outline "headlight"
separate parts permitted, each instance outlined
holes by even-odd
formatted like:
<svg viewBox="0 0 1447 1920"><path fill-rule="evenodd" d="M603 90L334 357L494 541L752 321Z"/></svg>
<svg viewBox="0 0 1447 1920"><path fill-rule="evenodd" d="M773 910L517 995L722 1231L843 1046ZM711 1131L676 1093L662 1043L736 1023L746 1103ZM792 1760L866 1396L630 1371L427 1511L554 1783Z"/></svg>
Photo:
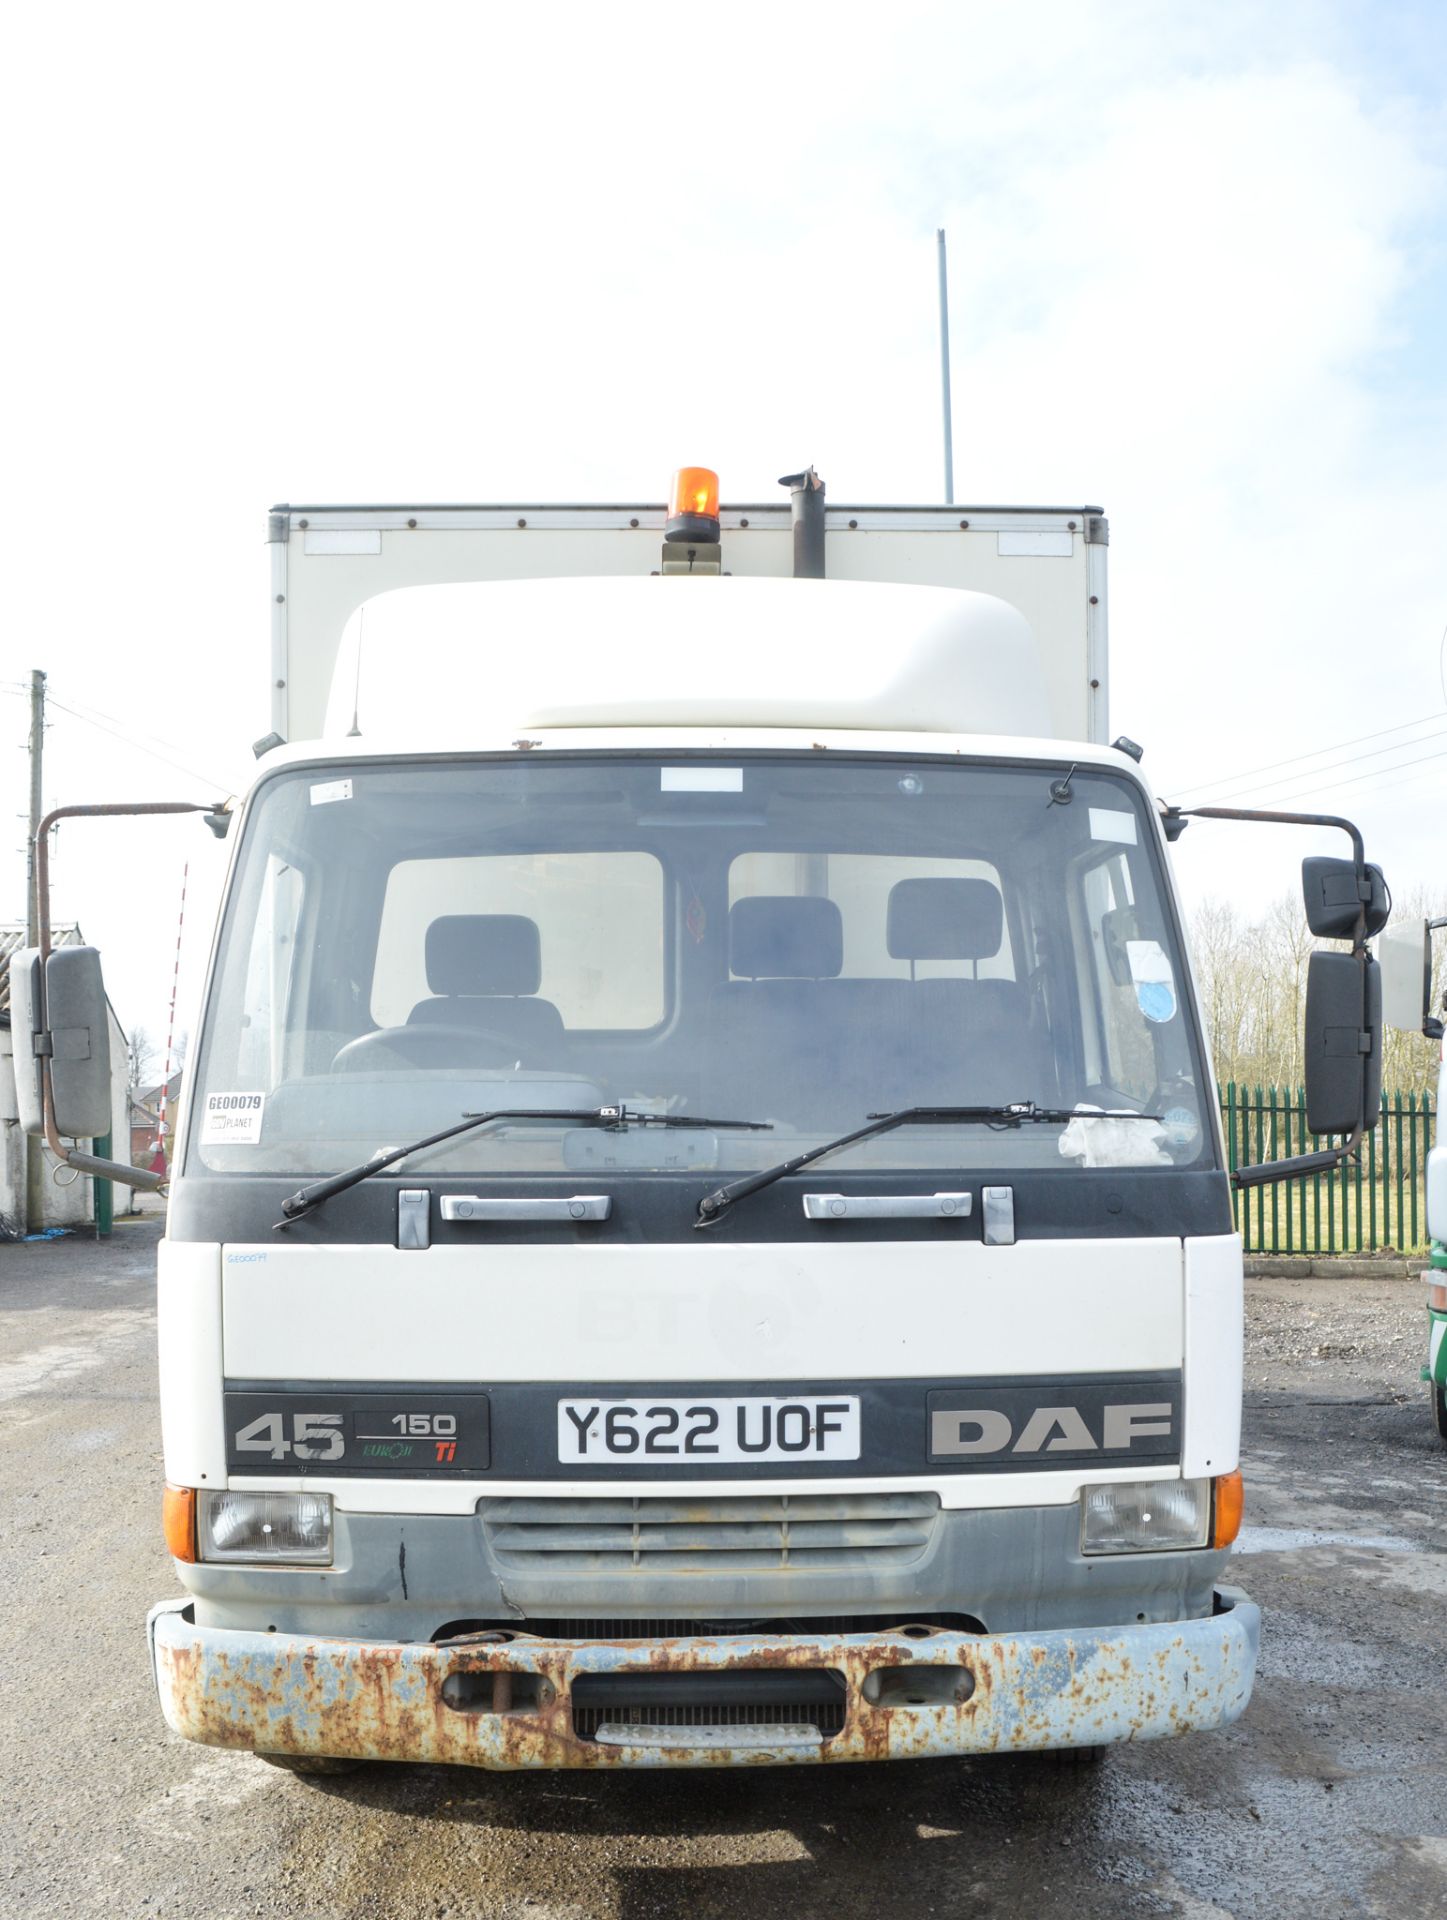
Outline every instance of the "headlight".
<svg viewBox="0 0 1447 1920"><path fill-rule="evenodd" d="M268 1561L301 1564L330 1564L332 1557L332 1496L319 1493L278 1493L205 1490L199 1495L199 1557L206 1562Z"/></svg>
<svg viewBox="0 0 1447 1920"><path fill-rule="evenodd" d="M1197 1480L1105 1483L1082 1488L1082 1553L1097 1554L1195 1548L1208 1544L1211 1511L1210 1480Z"/></svg>

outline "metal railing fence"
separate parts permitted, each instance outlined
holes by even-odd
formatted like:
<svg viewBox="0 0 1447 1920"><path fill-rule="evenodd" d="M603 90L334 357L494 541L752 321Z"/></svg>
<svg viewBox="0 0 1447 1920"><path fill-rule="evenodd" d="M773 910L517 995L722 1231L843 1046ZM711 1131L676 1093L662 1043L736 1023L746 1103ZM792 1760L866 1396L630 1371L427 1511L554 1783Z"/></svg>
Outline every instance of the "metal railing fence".
<svg viewBox="0 0 1447 1920"><path fill-rule="evenodd" d="M1333 1172L1233 1192L1235 1219L1248 1253L1340 1253L1390 1250L1416 1255L1426 1250L1424 1167L1437 1119L1430 1093L1383 1092L1380 1124L1366 1136L1356 1160ZM1311 1151L1329 1143L1307 1132L1304 1088L1254 1087L1227 1081L1220 1091L1221 1113L1230 1169Z"/></svg>

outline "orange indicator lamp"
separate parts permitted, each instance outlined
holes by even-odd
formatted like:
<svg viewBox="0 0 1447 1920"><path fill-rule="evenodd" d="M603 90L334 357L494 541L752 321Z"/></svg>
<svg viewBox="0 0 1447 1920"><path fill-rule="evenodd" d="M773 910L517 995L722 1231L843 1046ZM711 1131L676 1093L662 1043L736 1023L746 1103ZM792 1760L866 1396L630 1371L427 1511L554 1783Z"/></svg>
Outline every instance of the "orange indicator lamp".
<svg viewBox="0 0 1447 1920"><path fill-rule="evenodd" d="M1242 1474L1238 1470L1215 1478L1213 1486L1213 1519L1211 1545L1218 1549L1231 1545L1238 1536L1242 1520L1244 1488Z"/></svg>
<svg viewBox="0 0 1447 1920"><path fill-rule="evenodd" d="M196 1491L192 1488L165 1483L163 1490L163 1531L167 1547L173 1558L184 1563L194 1563L198 1558L196 1542Z"/></svg>

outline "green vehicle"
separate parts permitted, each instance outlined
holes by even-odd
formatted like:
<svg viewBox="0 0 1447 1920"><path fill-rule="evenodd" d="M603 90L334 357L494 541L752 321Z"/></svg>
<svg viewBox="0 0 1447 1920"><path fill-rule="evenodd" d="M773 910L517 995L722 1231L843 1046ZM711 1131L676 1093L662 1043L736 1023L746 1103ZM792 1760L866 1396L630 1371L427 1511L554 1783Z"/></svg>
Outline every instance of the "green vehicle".
<svg viewBox="0 0 1447 1920"><path fill-rule="evenodd" d="M1441 1046L1441 1059L1437 1086L1438 1142L1429 1154L1426 1173L1427 1225L1431 1243L1427 1274L1429 1334L1427 1363L1423 1370L1439 1435L1447 1443L1447 1143L1440 1138L1440 1118L1447 1091L1447 1040L1442 1017L1433 1014L1432 934L1447 928L1447 917L1404 922L1383 936L1380 947L1384 1020L1406 1031L1420 1031ZM1447 995L1435 995L1441 1013L1447 1013Z"/></svg>
<svg viewBox="0 0 1447 1920"><path fill-rule="evenodd" d="M1447 1443L1447 1244L1434 1238L1428 1275L1429 1351L1428 1364L1424 1372L1428 1380L1437 1430L1442 1439ZM1445 1150L1440 1147L1434 1150L1433 1158L1441 1157Z"/></svg>

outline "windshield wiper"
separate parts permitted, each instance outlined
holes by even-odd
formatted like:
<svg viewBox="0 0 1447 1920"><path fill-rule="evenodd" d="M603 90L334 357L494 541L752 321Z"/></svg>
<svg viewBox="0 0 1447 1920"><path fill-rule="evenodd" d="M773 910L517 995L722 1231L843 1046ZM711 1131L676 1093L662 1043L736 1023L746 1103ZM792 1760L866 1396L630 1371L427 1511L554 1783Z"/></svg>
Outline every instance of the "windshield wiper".
<svg viewBox="0 0 1447 1920"><path fill-rule="evenodd" d="M733 1204L839 1149L912 1123L979 1124L1001 1130L1014 1129L1028 1123L1066 1123L1078 1117L1073 1109L1043 1107L1029 1101L993 1106L914 1106L890 1112L867 1115L866 1125L766 1169L717 1188L700 1201L694 1227L705 1228L714 1225ZM1113 1112L1085 1117L1159 1119L1159 1115Z"/></svg>
<svg viewBox="0 0 1447 1920"><path fill-rule="evenodd" d="M401 1147L380 1149L364 1162L297 1191L282 1202L283 1219L273 1224L278 1231L329 1199L412 1154L483 1127L504 1121L565 1122L621 1131L634 1126L678 1127L710 1129L771 1130L772 1122L712 1118L633 1111L619 1104L592 1109L565 1110L509 1109L465 1114L459 1122Z"/></svg>

